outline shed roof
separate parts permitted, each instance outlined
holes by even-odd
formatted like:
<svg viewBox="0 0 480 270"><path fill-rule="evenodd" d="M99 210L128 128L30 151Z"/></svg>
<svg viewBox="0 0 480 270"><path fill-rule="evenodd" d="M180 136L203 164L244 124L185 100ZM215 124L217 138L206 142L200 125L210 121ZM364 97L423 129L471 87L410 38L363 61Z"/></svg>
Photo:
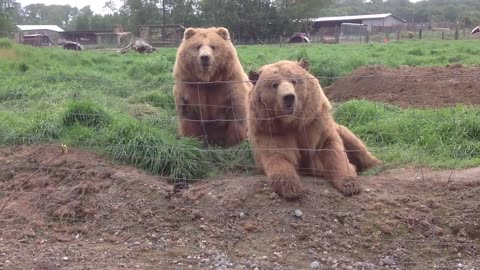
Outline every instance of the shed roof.
<svg viewBox="0 0 480 270"><path fill-rule="evenodd" d="M337 21L357 20L372 19L383 19L388 17L391 16L403 22L407 22L406 21L400 18L395 16L391 13L386 13L384 14L378 14L360 15L344 16L324 17L317 18L313 19L314 22L318 22Z"/></svg>
<svg viewBox="0 0 480 270"><path fill-rule="evenodd" d="M58 32L64 32L64 30L63 29L56 25L15 25L22 31L26 31L43 30L48 30Z"/></svg>

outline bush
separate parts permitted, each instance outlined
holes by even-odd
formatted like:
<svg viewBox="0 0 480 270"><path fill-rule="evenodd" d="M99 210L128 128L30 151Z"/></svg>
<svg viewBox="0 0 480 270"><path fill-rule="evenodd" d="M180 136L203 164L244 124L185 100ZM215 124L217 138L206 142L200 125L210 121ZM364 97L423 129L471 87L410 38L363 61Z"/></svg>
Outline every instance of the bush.
<svg viewBox="0 0 480 270"><path fill-rule="evenodd" d="M4 38L0 38L0 48L5 49L9 49L13 47L12 42L9 40Z"/></svg>

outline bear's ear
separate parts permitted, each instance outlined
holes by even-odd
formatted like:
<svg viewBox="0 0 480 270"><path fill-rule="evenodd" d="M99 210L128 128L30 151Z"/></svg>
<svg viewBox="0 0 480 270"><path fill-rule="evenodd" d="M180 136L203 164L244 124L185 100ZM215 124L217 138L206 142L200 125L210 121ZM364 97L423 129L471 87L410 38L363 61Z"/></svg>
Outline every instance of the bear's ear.
<svg viewBox="0 0 480 270"><path fill-rule="evenodd" d="M299 62L298 64L304 69L307 71L310 71L310 64L309 60L308 60L304 58L302 58Z"/></svg>
<svg viewBox="0 0 480 270"><path fill-rule="evenodd" d="M256 84L260 76L261 72L262 71L249 71L248 75L249 79L252 83L253 85L257 85Z"/></svg>
<svg viewBox="0 0 480 270"><path fill-rule="evenodd" d="M187 28L184 33L184 40L188 40L190 38L195 35L196 32L194 28Z"/></svg>
<svg viewBox="0 0 480 270"><path fill-rule="evenodd" d="M229 32L226 28L222 27L219 27L217 30L217 34L223 38L225 40L230 40L230 36Z"/></svg>

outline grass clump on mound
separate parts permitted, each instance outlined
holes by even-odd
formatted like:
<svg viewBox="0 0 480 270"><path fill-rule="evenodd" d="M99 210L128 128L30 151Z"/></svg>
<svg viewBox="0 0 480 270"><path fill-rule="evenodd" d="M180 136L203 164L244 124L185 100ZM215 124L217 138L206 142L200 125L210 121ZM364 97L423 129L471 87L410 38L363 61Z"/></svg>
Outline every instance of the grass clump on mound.
<svg viewBox="0 0 480 270"><path fill-rule="evenodd" d="M71 126L77 124L88 127L95 128L102 128L108 125L112 122L112 117L99 105L90 101L76 101L69 104L63 118L63 125L67 126Z"/></svg>
<svg viewBox="0 0 480 270"><path fill-rule="evenodd" d="M107 150L116 160L134 165L151 173L169 176L178 179L194 179L207 177L213 165L209 161L211 160L206 153L201 150L199 142L191 139L185 139L179 140L172 134L167 133L159 128L154 127L140 123L131 119L125 119L114 123L103 135L107 146Z"/></svg>

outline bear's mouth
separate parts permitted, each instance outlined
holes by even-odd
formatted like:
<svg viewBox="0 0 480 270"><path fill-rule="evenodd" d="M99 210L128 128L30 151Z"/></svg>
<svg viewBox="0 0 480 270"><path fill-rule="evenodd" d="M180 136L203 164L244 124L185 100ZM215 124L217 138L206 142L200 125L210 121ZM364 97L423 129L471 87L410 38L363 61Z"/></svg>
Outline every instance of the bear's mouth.
<svg viewBox="0 0 480 270"><path fill-rule="evenodd" d="M284 108L284 111L288 114L293 114L295 112L295 108L294 104L290 105L286 105Z"/></svg>
<svg viewBox="0 0 480 270"><path fill-rule="evenodd" d="M284 111L288 114L290 114L294 113L295 109L296 100L296 96L292 94L287 94L289 95L285 95L283 98Z"/></svg>

